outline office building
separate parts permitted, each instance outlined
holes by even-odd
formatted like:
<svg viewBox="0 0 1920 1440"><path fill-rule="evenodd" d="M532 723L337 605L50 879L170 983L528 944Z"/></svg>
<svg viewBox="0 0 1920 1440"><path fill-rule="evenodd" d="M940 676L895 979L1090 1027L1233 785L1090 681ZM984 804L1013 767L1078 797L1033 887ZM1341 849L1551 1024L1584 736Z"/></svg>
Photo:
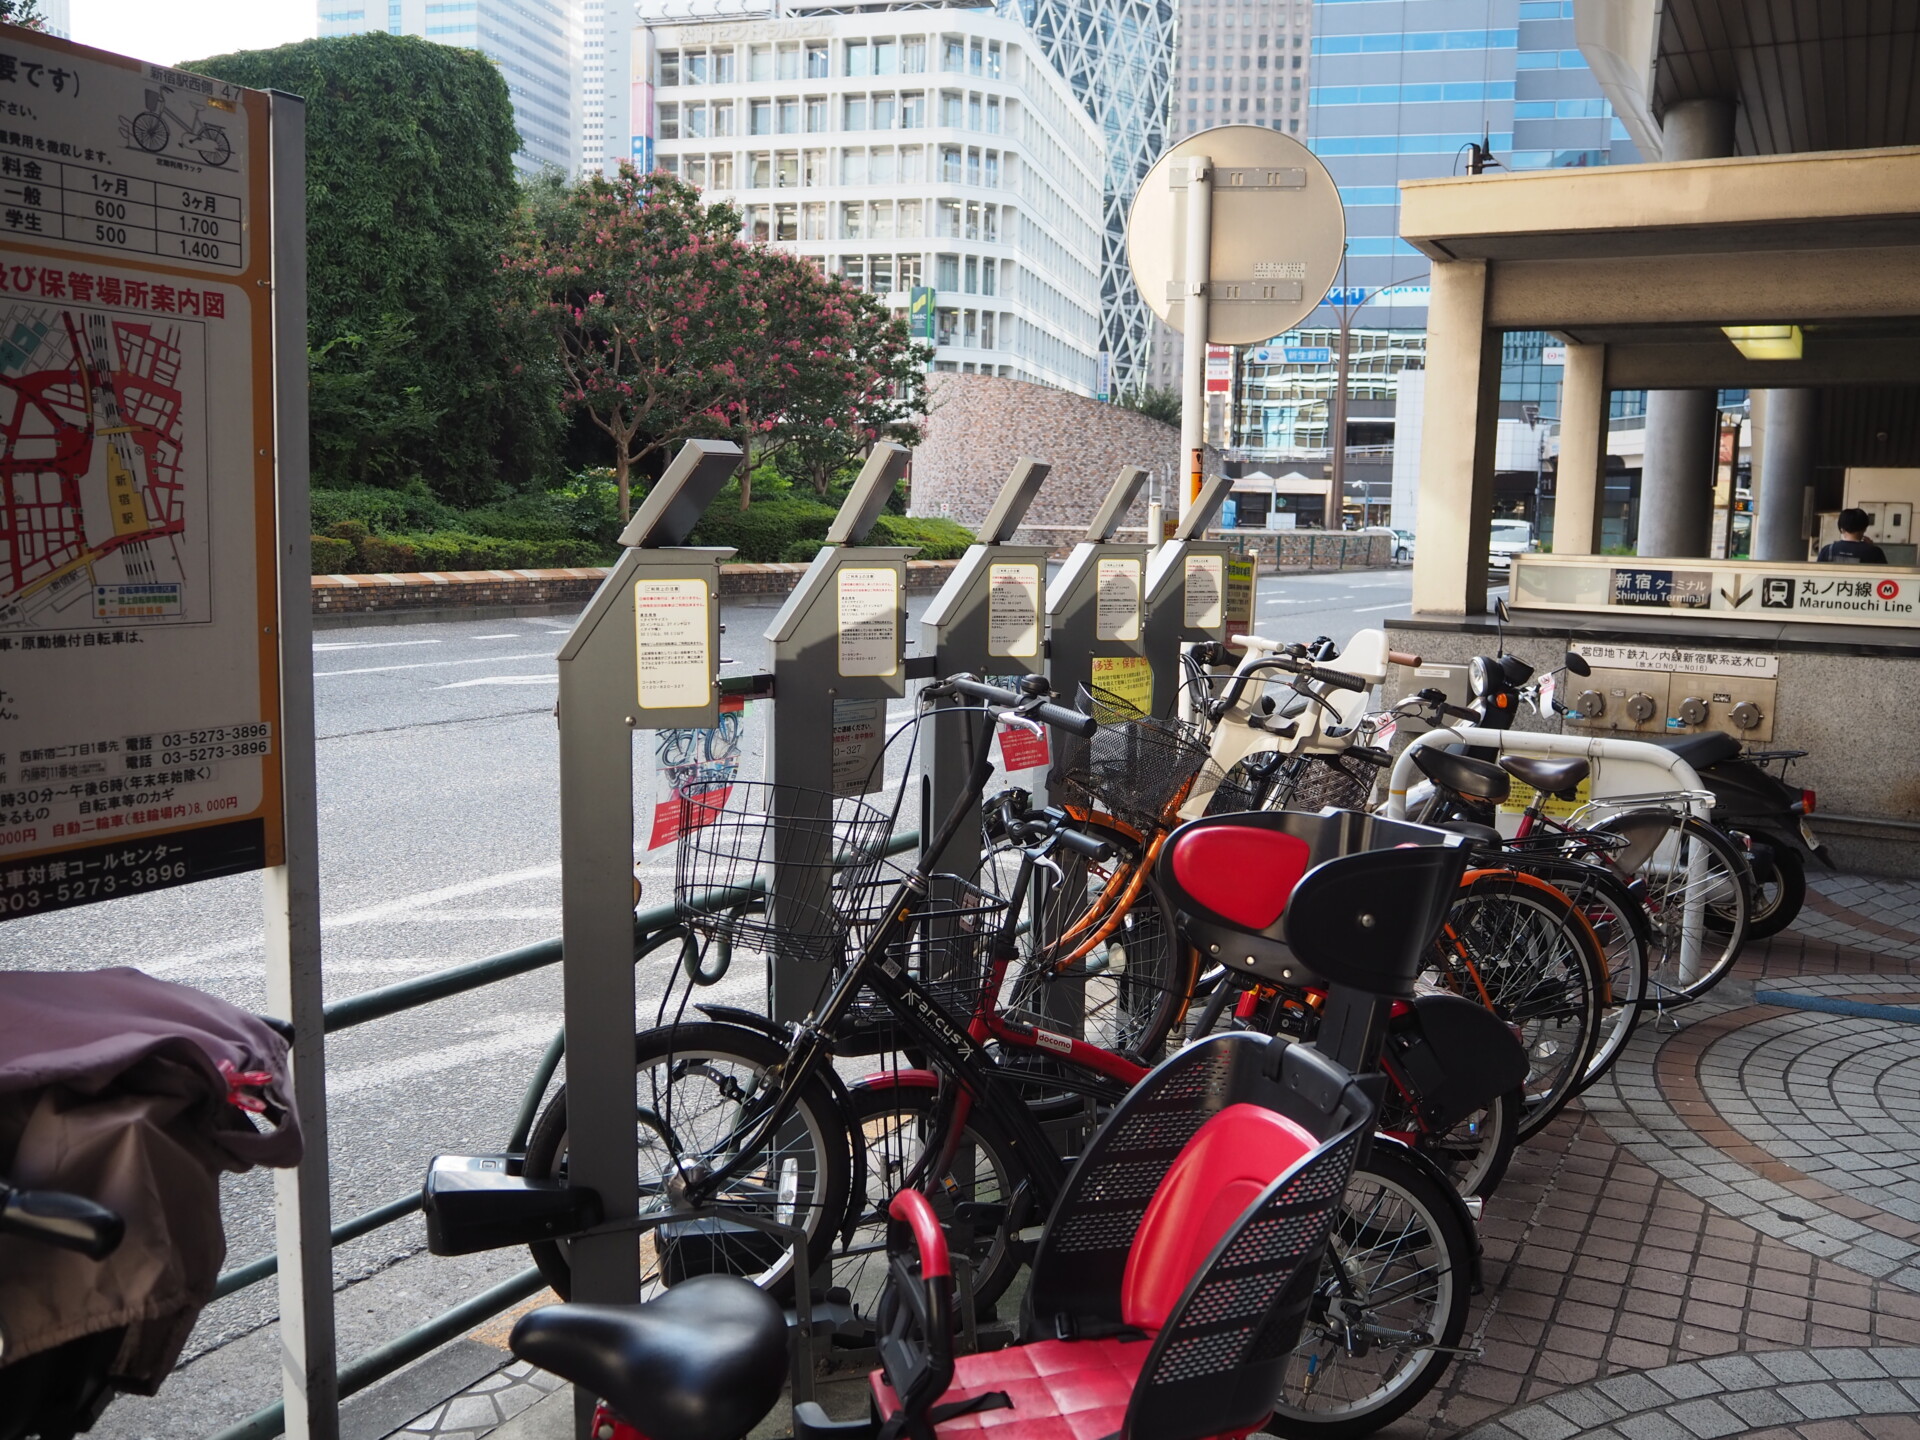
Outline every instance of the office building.
<svg viewBox="0 0 1920 1440"><path fill-rule="evenodd" d="M39 12L44 20L47 33L63 38L71 38L72 33L71 14L71 0L40 0Z"/></svg>
<svg viewBox="0 0 1920 1440"><path fill-rule="evenodd" d="M514 162L524 175L555 167L571 175L578 166L581 146L575 123L576 7L582 0L318 0L318 34L324 38L377 31L418 36L434 42L478 50L497 66L508 86L521 143ZM588 10L613 5L616 0L583 0Z"/></svg>
<svg viewBox="0 0 1920 1440"><path fill-rule="evenodd" d="M1403 509L1417 478L1417 455L1395 453L1399 374L1424 365L1428 261L1399 237L1399 182L1467 173L1480 164L1493 173L1638 161L1640 155L1608 104L1574 38L1573 0L1315 0L1310 25L1306 141L1333 173L1346 207L1349 258L1328 303L1273 346L1243 353L1236 388L1235 444L1255 461L1327 465L1335 364L1286 362L1287 348L1338 355L1345 325L1351 374L1347 426L1349 502L1365 497L1379 508L1396 473ZM1561 368L1550 340L1538 332L1506 336L1501 395L1503 421L1525 432L1502 439L1503 453L1533 455L1516 486L1528 490L1557 407ZM1630 413L1638 398L1622 395L1618 408Z"/></svg>
<svg viewBox="0 0 1920 1440"><path fill-rule="evenodd" d="M903 313L917 302L931 318L937 370L991 374L1092 394L1100 351L1103 143L1099 128L1023 27L986 9L904 9L642 27L632 37L633 93L652 92L630 112L646 119L629 134L627 152L643 167L646 159L742 210L747 239L788 246Z"/></svg>
<svg viewBox="0 0 1920 1440"><path fill-rule="evenodd" d="M1100 273L1103 374L1101 393L1135 392L1152 381L1152 352L1157 321L1135 287L1126 253L1125 224L1140 182L1166 147L1175 24L1175 0L997 0L1001 13L1018 20L1099 127L1105 146Z"/></svg>

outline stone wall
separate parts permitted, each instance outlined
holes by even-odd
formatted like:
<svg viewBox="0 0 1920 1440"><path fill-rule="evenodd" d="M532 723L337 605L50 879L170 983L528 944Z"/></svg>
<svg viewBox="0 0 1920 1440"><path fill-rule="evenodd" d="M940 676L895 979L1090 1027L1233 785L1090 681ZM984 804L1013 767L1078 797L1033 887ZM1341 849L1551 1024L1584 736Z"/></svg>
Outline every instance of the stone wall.
<svg viewBox="0 0 1920 1440"><path fill-rule="evenodd" d="M1062 550L1081 536L1122 465L1134 464L1157 474L1163 484L1178 471L1179 430L1120 407L1022 381L990 376L942 373L931 376L925 435L913 458L911 515L949 517L974 528L982 521L1019 456L1033 456L1052 465L1017 538L1024 543L1050 544ZM1145 489L1122 524L1144 536L1146 497Z"/></svg>
<svg viewBox="0 0 1920 1440"><path fill-rule="evenodd" d="M358 615L526 606L584 605L609 571L601 567L583 567L570 569L392 574L320 575L312 577L312 613L317 616ZM721 567L722 596L790 593L806 566L802 564L740 563ZM909 561L906 587L911 591L935 590L944 582L956 561Z"/></svg>

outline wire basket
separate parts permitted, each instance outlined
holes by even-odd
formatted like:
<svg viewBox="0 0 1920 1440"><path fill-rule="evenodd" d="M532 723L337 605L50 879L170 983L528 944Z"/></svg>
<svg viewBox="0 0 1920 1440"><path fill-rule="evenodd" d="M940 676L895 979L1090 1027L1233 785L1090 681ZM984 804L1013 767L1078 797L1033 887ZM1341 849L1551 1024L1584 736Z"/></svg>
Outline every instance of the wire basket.
<svg viewBox="0 0 1920 1440"><path fill-rule="evenodd" d="M738 782L720 787L678 791L680 835L677 852L674 896L676 917L704 939L797 959L839 962L851 930L878 921L891 893L881 874L892 823L888 814L862 801L799 787L758 782ZM770 893L775 866L785 871L781 896ZM751 904L765 894L765 905Z"/></svg>
<svg viewBox="0 0 1920 1440"><path fill-rule="evenodd" d="M1185 797L1209 761L1207 738L1199 727L1173 719L1150 716L1108 692L1079 689L1080 708L1099 722L1099 729L1089 738L1072 737L1062 742L1060 760L1051 781L1056 797L1073 806L1105 812L1144 833L1159 827Z"/></svg>
<svg viewBox="0 0 1920 1440"><path fill-rule="evenodd" d="M1312 754L1298 757L1283 773L1276 785L1270 808L1314 812L1330 807L1346 810L1365 810L1380 769L1391 760L1385 753L1354 746L1336 755Z"/></svg>
<svg viewBox="0 0 1920 1440"><path fill-rule="evenodd" d="M934 898L916 907L907 937L886 946L886 963L911 976L958 1027L964 1029L976 1007L986 976L993 934L1007 901L953 875L935 875L929 879ZM891 1004L864 988L835 1031L835 1052L845 1055L875 1054L900 1049L908 1037Z"/></svg>

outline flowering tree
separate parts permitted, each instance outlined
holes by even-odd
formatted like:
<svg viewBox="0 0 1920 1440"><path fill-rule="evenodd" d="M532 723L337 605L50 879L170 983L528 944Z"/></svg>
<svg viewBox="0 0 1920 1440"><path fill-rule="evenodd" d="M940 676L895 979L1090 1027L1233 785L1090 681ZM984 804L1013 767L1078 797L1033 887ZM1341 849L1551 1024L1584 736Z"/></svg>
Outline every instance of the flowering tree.
<svg viewBox="0 0 1920 1440"><path fill-rule="evenodd" d="M615 177L588 176L529 217L524 234L503 262L514 285L513 307L543 325L556 342L563 379L561 402L570 412L584 412L611 440L621 519L630 515L632 468L691 434L732 435L744 426L746 374L755 365L756 322L742 263L751 256L736 238L741 218L730 206L704 204L694 189L665 174L640 175L624 163Z"/></svg>

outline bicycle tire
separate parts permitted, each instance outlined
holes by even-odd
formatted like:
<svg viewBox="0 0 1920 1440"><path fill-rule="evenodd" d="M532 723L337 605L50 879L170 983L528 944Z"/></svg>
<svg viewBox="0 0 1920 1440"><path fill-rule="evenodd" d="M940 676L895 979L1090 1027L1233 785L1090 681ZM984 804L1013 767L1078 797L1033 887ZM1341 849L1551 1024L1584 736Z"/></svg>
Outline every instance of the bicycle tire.
<svg viewBox="0 0 1920 1440"><path fill-rule="evenodd" d="M672 1207L663 1180L676 1137L680 1155L717 1157L743 1128L736 1119L744 1091L749 1102L763 1097L767 1073L788 1059L786 1048L744 1026L696 1022L645 1030L635 1036L636 1124L640 1129L641 1215ZM736 1180L731 1193L755 1213L784 1210L803 1221L811 1269L824 1263L847 1212L851 1145L845 1119L825 1082L817 1076L799 1091L793 1115L776 1136L777 1180L757 1183L753 1171ZM792 1291L791 1254L785 1248L768 1260L770 1241L748 1231L742 1239L718 1231L697 1240L712 1249L715 1268L742 1275L778 1295ZM566 1086L553 1093L530 1132L523 1173L532 1178L564 1179L567 1173ZM570 1298L572 1271L565 1240L536 1242L529 1247L543 1276L562 1299ZM642 1300L671 1283L672 1260L666 1259L656 1231L640 1235ZM722 1125L693 1130L703 1090L721 1098ZM665 1089L645 1077L663 1066L674 1075ZM673 1084L687 1080L689 1088L676 1096Z"/></svg>
<svg viewBox="0 0 1920 1440"><path fill-rule="evenodd" d="M938 1101L935 1090L921 1086L866 1085L853 1087L847 1121L853 1143L863 1145L867 1195L854 1198L853 1238L837 1247L831 1258L835 1285L848 1289L857 1312L871 1314L887 1278L887 1206L922 1155ZM929 1194L938 1210L960 1201L1006 1207L1026 1180L1024 1171L994 1123L976 1108L964 1128L954 1167L937 1178ZM1009 1215L974 1247L972 1284L976 1313L984 1317L1013 1281L1022 1262Z"/></svg>
<svg viewBox="0 0 1920 1440"><path fill-rule="evenodd" d="M171 138L169 126L164 118L149 112L144 112L133 118L130 129L131 138L140 149L149 153L158 153L165 150Z"/></svg>
<svg viewBox="0 0 1920 1440"><path fill-rule="evenodd" d="M1770 937L1788 928L1804 906L1807 889L1804 859L1789 841L1755 831L1747 837L1771 849L1771 875L1763 880L1756 873L1752 890L1753 900L1745 939L1749 942ZM1727 832L1740 843L1741 832Z"/></svg>
<svg viewBox="0 0 1920 1440"><path fill-rule="evenodd" d="M1462 1196L1493 1196L1505 1174L1519 1142L1520 1117L1525 1107L1523 1092L1517 1089L1494 1097L1488 1105L1463 1118L1447 1131L1433 1135L1420 1127L1401 1098L1390 1092L1382 1107L1378 1127L1403 1139L1410 1134L1417 1137L1407 1142L1434 1164Z"/></svg>
<svg viewBox="0 0 1920 1440"><path fill-rule="evenodd" d="M1170 905L1157 882L1148 875L1131 903L1118 916L1118 926L1089 955L1060 966L1060 959L1080 943L1074 929L1100 902L1107 886L1126 882L1144 862L1140 839L1123 830L1091 824L1084 831L1115 846L1114 858L1097 863L1063 850L1050 858L1061 868L1061 878L1029 887L1027 928L1020 940L1022 955L1006 986L1004 1007L1008 1017L1047 1028L1069 1026L1090 1043L1148 1062L1159 1056L1171 1031L1184 1015L1195 979L1196 953L1179 938ZM1009 875L1018 858L1017 846L999 845L982 859L983 876Z"/></svg>
<svg viewBox="0 0 1920 1440"><path fill-rule="evenodd" d="M1288 1362L1282 1393L1276 1398L1270 1433L1341 1440L1373 1434L1412 1408L1434 1387L1450 1364L1467 1319L1474 1242L1451 1197L1423 1167L1384 1146L1376 1145L1351 1179L1334 1224L1305 1328ZM1347 1307L1348 1319L1384 1332L1415 1335L1423 1344L1372 1344L1359 1355L1342 1340L1336 1310L1343 1277L1348 1287L1363 1290L1360 1304Z"/></svg>
<svg viewBox="0 0 1920 1440"><path fill-rule="evenodd" d="M1648 1003L1656 1007L1684 1004L1709 992L1732 968L1745 944L1752 907L1752 874L1739 847L1709 822L1668 809L1647 809L1608 817L1592 827L1597 831L1630 835L1630 843L1621 853L1621 864L1645 886L1644 904L1651 927Z"/></svg>
<svg viewBox="0 0 1920 1440"><path fill-rule="evenodd" d="M1484 1003L1517 1029L1529 1062L1525 1108L1518 1122L1522 1143L1549 1124L1571 1098L1598 1041L1604 958L1593 934L1566 894L1542 879L1509 869L1472 872L1456 895L1434 954L1443 982L1455 992Z"/></svg>

